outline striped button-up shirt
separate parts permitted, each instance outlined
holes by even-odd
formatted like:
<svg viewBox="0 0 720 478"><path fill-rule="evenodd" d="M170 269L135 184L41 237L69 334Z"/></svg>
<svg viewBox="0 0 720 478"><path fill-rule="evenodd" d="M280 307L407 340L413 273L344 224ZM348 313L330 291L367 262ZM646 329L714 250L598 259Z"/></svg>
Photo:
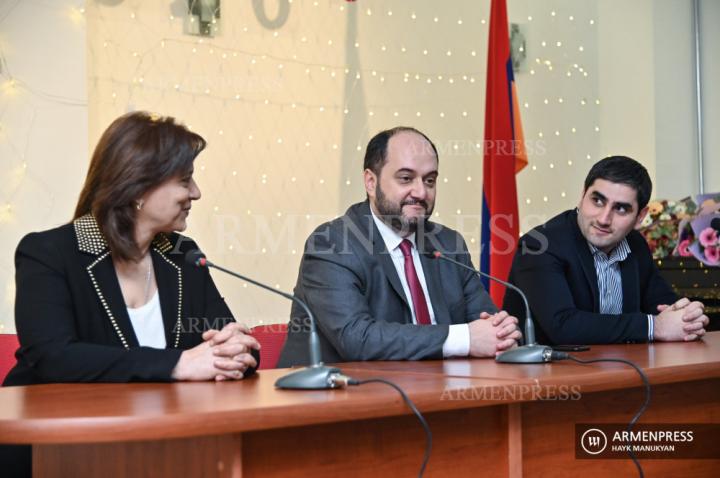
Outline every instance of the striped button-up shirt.
<svg viewBox="0 0 720 478"><path fill-rule="evenodd" d="M626 239L624 239L608 255L593 245L588 243L593 259L598 282L600 309L600 313L605 314L621 314L623 309L622 277L620 267L620 263L625 260L631 251ZM652 342L654 325L652 315L648 315L648 340Z"/></svg>

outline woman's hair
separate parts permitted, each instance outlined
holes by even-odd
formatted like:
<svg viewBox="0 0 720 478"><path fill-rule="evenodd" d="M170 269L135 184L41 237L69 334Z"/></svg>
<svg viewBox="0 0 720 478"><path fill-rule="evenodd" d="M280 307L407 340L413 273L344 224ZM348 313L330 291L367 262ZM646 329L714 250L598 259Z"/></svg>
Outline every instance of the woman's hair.
<svg viewBox="0 0 720 478"><path fill-rule="evenodd" d="M75 210L74 219L90 213L94 216L113 256L124 260L137 259L140 253L134 237L134 232L137 210L137 202L144 194L171 178L191 173L193 161L206 145L206 141L199 135L190 131L171 117L161 117L140 111L126 114L115 120L102 135L93 154L86 179Z"/></svg>

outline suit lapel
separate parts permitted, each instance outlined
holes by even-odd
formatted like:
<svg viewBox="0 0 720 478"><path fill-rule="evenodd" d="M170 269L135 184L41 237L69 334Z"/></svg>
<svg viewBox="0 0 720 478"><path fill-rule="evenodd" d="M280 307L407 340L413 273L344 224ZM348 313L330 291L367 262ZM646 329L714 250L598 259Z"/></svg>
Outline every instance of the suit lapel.
<svg viewBox="0 0 720 478"><path fill-rule="evenodd" d="M369 217L372 227L373 254L381 264L386 277L397 295L409 309L409 305L402 286L399 276L389 252L387 249L384 241L373 221L371 216Z"/></svg>
<svg viewBox="0 0 720 478"><path fill-rule="evenodd" d="M577 212L569 215L569 219L571 222L571 227L574 232L575 239L575 243L579 261L586 279L591 289L593 298L593 311L598 313L600 309L599 302L599 292L597 280L597 276L591 252L589 247L587 241L582 234L577 223Z"/></svg>
<svg viewBox="0 0 720 478"><path fill-rule="evenodd" d="M126 349L139 346L138 341L128 315L121 290L109 251L107 251L95 259L86 269L102 307L121 343Z"/></svg>
<svg viewBox="0 0 720 478"><path fill-rule="evenodd" d="M383 239L372 217L368 200L367 200L350 208L347 213L348 217L354 222L356 226L372 243L372 255L380 264L386 277L397 296L406 306L410 310L401 282L394 264Z"/></svg>
<svg viewBox="0 0 720 478"><path fill-rule="evenodd" d="M449 309L447 305L440 280L440 261L431 257L435 249L441 250L440 244L434 244L434 237L432 233L432 224L425 222L428 231L419 226L416 236L416 242L424 274L430 300L433 310L436 324L451 324L451 319Z"/></svg>
<svg viewBox="0 0 720 478"><path fill-rule="evenodd" d="M630 252L627 257L620 265L622 281L623 303L623 312L636 312L641 310L639 284L639 274L638 263L635 256Z"/></svg>
<svg viewBox="0 0 720 478"><path fill-rule="evenodd" d="M151 250L154 270L158 288L159 298L162 314L167 348L178 348L181 329L181 321L183 305L182 300L182 269L165 254L172 249L172 245L165 235L161 234L154 241Z"/></svg>
<svg viewBox="0 0 720 478"><path fill-rule="evenodd" d="M130 321L108 247L95 219L90 213L73 221L79 251L92 256L90 263L86 266L86 270L95 292L106 317L110 322L112 327L123 347L128 349L139 345Z"/></svg>

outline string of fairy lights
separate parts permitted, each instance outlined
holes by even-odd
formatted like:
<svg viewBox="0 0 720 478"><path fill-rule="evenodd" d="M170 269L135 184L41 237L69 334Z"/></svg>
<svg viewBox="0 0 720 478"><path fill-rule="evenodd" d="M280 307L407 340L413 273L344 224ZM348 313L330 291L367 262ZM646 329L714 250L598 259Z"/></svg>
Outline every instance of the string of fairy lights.
<svg viewBox="0 0 720 478"><path fill-rule="evenodd" d="M417 99L392 94L400 89L413 88L439 92L474 88L477 97L484 96L487 17L443 12L429 13L427 7L400 3L387 6L378 2L288 1L295 8L324 11L328 23L343 21L353 8L359 20L370 26L374 21L392 21L411 31L424 31L427 38L441 38L444 31L461 29L476 40L446 44L440 41L421 42L411 36L393 39L365 34L350 38L329 34L323 28L261 29L246 18L235 22L223 12L221 33L214 39L178 34L187 18L176 13L164 15L164 24L147 4L119 4L110 15L102 13L103 5L93 4L65 9L69 21L79 25L96 21L106 39L86 46L92 56L111 59L128 67L122 74L89 72L89 82L103 86L92 90L104 96L89 98L89 102L110 105L120 112L147 98L199 101L219 108L234 104L280 119L285 112L301 110L307 119L363 115L366 127L372 120L391 124L410 123L419 119L452 124L482 124L484 114L469 106L467 98L447 101L439 109L434 94ZM526 67L516 74L527 142L590 143L582 156L530 154L530 165L523 174L536 173L529 181L542 181L548 175L575 175L564 168L584 167L593 158L595 150L588 135L599 136L598 111L601 104L595 85L592 31L598 20L532 5L532 14L516 19L530 31L543 33L528 37ZM341 137L328 141L311 137L286 137L280 128L265 130L251 125L237 140L268 150L281 147L283 152L340 153L343 149ZM23 132L28 136L9 138L4 130L2 103L19 94L28 94L50 103L71 107L87 105L84 100L35 92L27 82L11 74L0 45L0 142L27 144L33 129ZM250 91L246 83L205 84L199 78L165 70L168 58L203 64L205 77L219 78L229 71L251 83L255 77L284 87L291 79L302 86L293 91ZM288 169L274 173L288 176L282 180L296 188L335 187L337 180L322 174L309 178ZM538 211L557 197L556 205L567 201L568 192L560 188L525 197L519 186L521 206ZM470 157L482 157L483 139L479 137L444 141L444 154L464 154ZM578 124L549 124L544 118L550 108L575 108ZM263 185L280 182L260 168L249 177L234 170L216 173ZM13 190L0 192L0 224L10 221L15 210ZM440 178L444 185L478 184L479 176L459 170ZM350 84L351 96L322 98L323 86ZM362 86L389 93L368 97L361 106L354 106L354 94L363 95ZM142 45L131 35L117 35L114 24L123 24L123 30L148 32ZM344 51L372 59L358 64L342 61ZM472 211L450 205L443 209L443 215L466 215ZM576 82L574 88L549 88L554 79ZM16 161L27 174L30 165L17 147ZM359 140L347 145L360 154L366 144ZM229 128L218 126L213 132L219 138L227 136ZM357 187L358 180L347 177L342 182L346 188ZM209 209L221 214L224 204L216 203ZM228 44L223 35L243 40ZM279 218L289 214L280 209L272 214ZM472 234L468 242L476 245L480 238ZM552 33L564 29L576 35ZM533 90L534 83L543 85L542 91ZM203 163L198 170L211 174ZM249 217L255 208L250 206L245 211Z"/></svg>
<svg viewBox="0 0 720 478"><path fill-rule="evenodd" d="M474 84L477 71L454 74L442 74L377 70L368 68L355 70L337 65L314 63L298 60L297 55L287 58L252 52L244 50L225 48L208 45L206 51L209 56L217 52L222 59L233 58L243 56L249 59L250 64L254 65L259 61L274 60L277 64L277 69L282 70L287 63L304 66L306 74L310 75L313 68L334 78L343 74L354 75L358 80L362 74L368 74L382 84L388 77L401 76L403 82L416 81L423 81L429 84L435 81L446 81L451 85L458 81L468 81ZM341 105L306 104L301 102L281 103L265 99L262 104L294 108L298 107L315 108L322 112L327 108L338 109ZM186 40L162 39L159 43L159 48L165 48L166 43L170 42L188 46L191 53L196 54L204 42L201 38L194 42ZM251 101L237 93L232 97L222 97L212 96L210 90L207 89L201 94L223 100L233 99L247 102ZM6 94L17 86L17 79L9 78L3 88ZM132 56L140 59L137 66L141 66L144 58L155 49L154 47L143 54L133 51ZM543 60L538 57L535 62L546 67L549 72L553 70L552 60ZM192 95L198 93L191 91L184 91L178 82L172 87L179 92ZM85 14L84 7L72 10L72 17ZM572 67L585 76L589 73L575 62ZM132 79L132 84L143 86L144 78L140 76ZM139 21L135 12L128 14L132 20ZM409 50L404 46L400 46L399 53L405 53ZM364 11L368 16L372 16L373 10L368 8ZM413 12L409 15L413 21L417 20L417 15ZM345 11L345 4L337 6L340 12ZM477 56L477 50L471 50L469 54L473 57ZM444 112L438 112L437 116L442 119L446 116ZM540 44L544 49L549 43L541 40ZM579 104L586 105L588 100L581 98ZM435 23L440 22L440 18L436 16L431 20ZM279 38L279 31L274 31L272 37ZM538 131L538 138L544 138L544 132ZM387 10L386 15L393 16L393 10ZM380 48L383 52L389 49L383 44ZM428 55L428 49L422 49L422 55ZM446 56L452 56L452 50L446 50ZM554 46L561 47L563 42L557 41ZM457 24L462 26L463 20L459 17ZM563 97L558 97L557 102L564 103ZM527 16L528 23L533 20L533 16ZM299 41L306 42L308 37L304 36ZM530 108L529 102L525 102L523 107ZM555 17L557 12L551 11L550 16ZM568 20L573 21L575 16L569 15ZM355 42L354 47L359 48L361 43ZM547 105L549 101L546 97L542 102ZM415 115L419 117L423 114L418 110ZM571 76L573 71L567 70L567 76ZM555 135L559 137L560 131L555 129ZM578 51L583 51L584 47L580 44ZM594 25L595 21L591 19L588 24ZM534 76L535 70L531 69L529 73ZM462 116L467 118L467 112L463 111ZM170 14L169 20L175 20L174 16ZM104 42L102 47L107 47L109 42ZM313 6L317 7L319 3L313 1ZM343 112L348 115L348 110L344 107ZM370 110L368 114L372 116L375 112ZM393 112L394 117L398 117L399 113ZM332 46L332 40L328 40L328 44ZM483 18L481 25L487 23ZM573 127L571 133L578 131ZM388 110L393 107L383 106ZM118 85L124 84L114 80ZM242 29L247 32L247 26ZM594 101L599 105L599 100Z"/></svg>
<svg viewBox="0 0 720 478"><path fill-rule="evenodd" d="M287 57L216 45L203 39L191 40L163 38L158 43L142 53L135 51L129 53L138 60L138 71L142 69L146 59L159 49L184 46L189 54L216 58L218 64L235 59L246 62L248 67L269 63L280 71L295 68L303 69L306 76L324 74L329 78L339 78L345 75L359 79L363 78L383 83L394 81L427 83L442 82L451 85L462 82L476 83L480 70L444 73L392 70L365 68L353 69L346 66L312 62L299 59L297 53ZM176 82L171 87L178 95L201 96L222 102L234 101L277 108L282 112L286 109L304 108L322 113L342 111L345 115L353 113L343 104L308 103L299 100L286 102L265 98L249 98L240 93L217 94L211 87L200 90ZM452 113L441 111L424 112L418 109L408 112L409 106L418 106L416 102L411 105L403 105L382 103L369 106L366 114L370 117L383 112L389 113L395 118L421 117L425 114L433 115L439 120L453 117ZM135 75L130 82L106 79L118 87L154 89L158 91L167 91L167 85L149 85L143 74ZM566 76L570 78L574 74L588 78L588 70L579 64L566 62ZM551 60L538 57L534 59L538 68L544 68L550 73L558 65ZM588 100L585 96L573 101L583 106L594 103L600 105L599 99ZM560 136L562 130L556 129L550 132L537 131L537 137L541 139L549 135ZM545 98L541 101L546 105L555 100L560 104L571 101L560 97L552 100ZM395 54L411 53L403 44L397 48ZM469 118L469 111L464 110L454 113L463 118ZM577 134L578 128L574 126L567 128L567 134ZM383 53L392 49L383 43L379 48ZM464 54L477 57L477 50L470 50ZM134 13L130 13L130 19L139 22L139 17ZM563 46L563 41L555 41L554 46L559 49ZM301 43L309 42L305 35L298 38ZM542 48L548 47L549 43L543 40L539 43ZM453 57L453 50L447 49L444 55ZM419 18L413 11L409 17L414 21ZM373 15L373 10L368 8L364 12L369 16ZM420 51L424 57L430 53L426 48ZM278 38L282 35L276 30L271 37ZM584 45L578 45L578 52L584 52ZM530 76L537 73L534 67L529 70ZM441 18L434 16L432 22L439 23ZM526 110L531 107L527 100L523 105ZM550 162L547 167L554 169L556 163ZM337 144L327 145L334 150L338 149ZM342 12L346 7L340 4L337 9ZM353 46L360 49L360 42L355 41ZM572 22L576 19L571 14L567 21ZM393 16L393 10L387 10L386 15ZM456 23L461 26L464 22L461 17ZM574 161L568 158L567 165L572 166ZM525 204L531 204L531 198L525 198ZM333 39L328 39L327 45L333 45ZM532 23L533 17L528 15L527 21ZM245 26L241 30L247 33L249 27ZM112 99L116 98L118 93L112 92ZM594 131L599 133L599 126L595 125ZM555 17L557 12L551 11L550 16ZM595 21L591 19L587 24L594 25ZM107 48L109 43L104 41L103 48ZM532 165L533 170L537 170L537 165ZM547 195L542 200L548 202ZM170 20L178 19L171 15ZM481 25L487 23L483 18Z"/></svg>

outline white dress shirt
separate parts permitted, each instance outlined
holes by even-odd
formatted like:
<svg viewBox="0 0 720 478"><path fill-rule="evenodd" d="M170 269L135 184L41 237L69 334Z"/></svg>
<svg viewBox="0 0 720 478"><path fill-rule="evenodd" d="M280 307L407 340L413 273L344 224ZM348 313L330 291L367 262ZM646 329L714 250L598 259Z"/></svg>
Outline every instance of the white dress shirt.
<svg viewBox="0 0 720 478"><path fill-rule="evenodd" d="M399 235L376 215L371 207L372 217L389 252L403 288L406 300L411 310L413 323L417 324L411 293L408 285L404 269L405 259L399 246L403 239L408 239L412 244L412 258L427 304L432 325L436 324L434 312L427 286L419 254L416 247L415 233L405 238ZM450 324L449 333L443 345L443 357L468 356L470 347L470 334L468 324Z"/></svg>

